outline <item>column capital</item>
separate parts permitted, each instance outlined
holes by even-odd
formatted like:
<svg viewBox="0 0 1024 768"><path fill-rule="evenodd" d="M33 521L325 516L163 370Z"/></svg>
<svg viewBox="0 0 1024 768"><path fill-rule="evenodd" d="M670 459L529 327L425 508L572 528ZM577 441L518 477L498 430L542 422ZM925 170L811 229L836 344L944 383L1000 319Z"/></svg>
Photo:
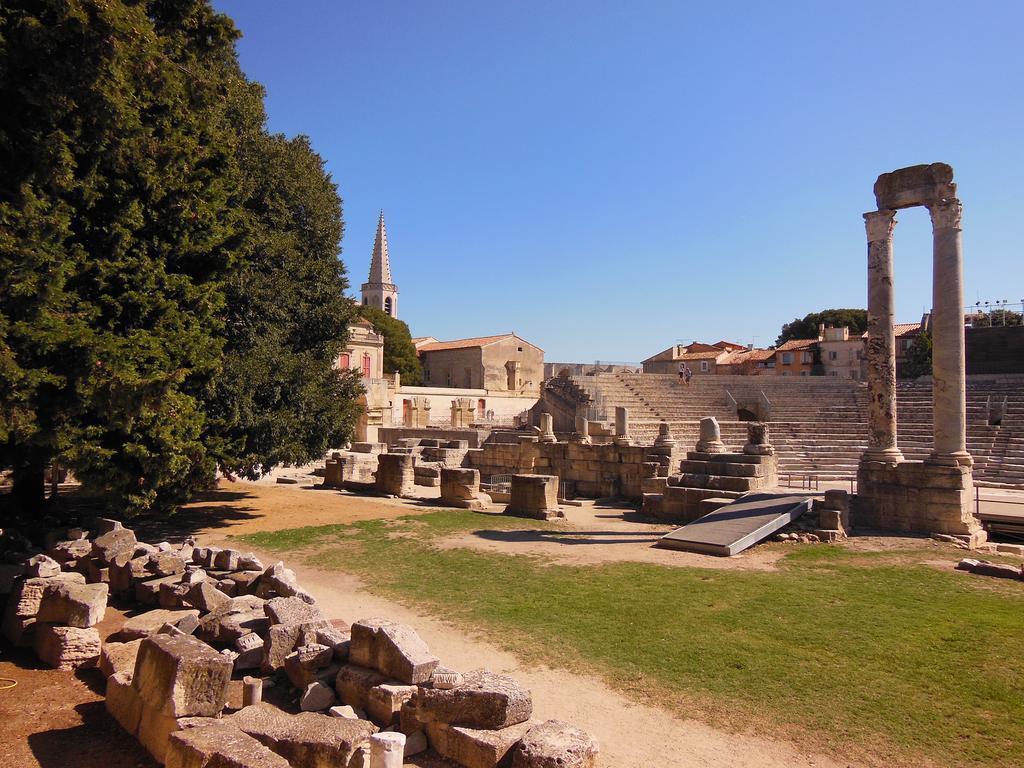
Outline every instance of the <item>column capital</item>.
<svg viewBox="0 0 1024 768"><path fill-rule="evenodd" d="M889 209L883 209L862 214L865 221L868 242L874 242L890 240L892 239L895 222L895 217L896 211Z"/></svg>
<svg viewBox="0 0 1024 768"><path fill-rule="evenodd" d="M961 229L962 203L958 198L949 198L937 201L928 205L933 225L933 231L944 229Z"/></svg>

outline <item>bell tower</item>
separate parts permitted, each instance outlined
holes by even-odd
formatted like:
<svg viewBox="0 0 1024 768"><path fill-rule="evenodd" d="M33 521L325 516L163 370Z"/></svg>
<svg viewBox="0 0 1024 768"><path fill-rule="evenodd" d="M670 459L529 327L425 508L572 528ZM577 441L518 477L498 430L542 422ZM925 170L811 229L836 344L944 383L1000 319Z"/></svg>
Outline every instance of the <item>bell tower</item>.
<svg viewBox="0 0 1024 768"><path fill-rule="evenodd" d="M392 282L386 230L383 211L381 209L373 250L368 281L361 286L362 304L383 310L387 314L397 319L398 315L397 308L398 290L396 285Z"/></svg>

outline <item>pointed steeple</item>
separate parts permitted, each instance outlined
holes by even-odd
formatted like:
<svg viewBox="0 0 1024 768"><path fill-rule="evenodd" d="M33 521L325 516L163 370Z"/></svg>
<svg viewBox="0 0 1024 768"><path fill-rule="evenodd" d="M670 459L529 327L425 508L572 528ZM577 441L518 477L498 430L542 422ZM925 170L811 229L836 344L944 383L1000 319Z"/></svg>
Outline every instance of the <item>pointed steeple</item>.
<svg viewBox="0 0 1024 768"><path fill-rule="evenodd" d="M381 209L373 249L368 282L372 284L391 284L392 282L388 250L387 236L383 211Z"/></svg>
<svg viewBox="0 0 1024 768"><path fill-rule="evenodd" d="M392 317L398 318L397 310L398 290L396 285L392 282L387 237L383 211L381 210L373 249L368 282L362 285L362 304L380 309Z"/></svg>

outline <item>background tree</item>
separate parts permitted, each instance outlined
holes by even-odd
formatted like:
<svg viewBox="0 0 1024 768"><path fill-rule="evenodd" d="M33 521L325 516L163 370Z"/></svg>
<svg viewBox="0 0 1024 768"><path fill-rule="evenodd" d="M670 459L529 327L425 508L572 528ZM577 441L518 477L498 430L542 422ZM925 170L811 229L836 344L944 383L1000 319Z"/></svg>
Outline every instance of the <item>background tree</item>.
<svg viewBox="0 0 1024 768"><path fill-rule="evenodd" d="M211 444L222 467L253 479L279 463L299 464L318 459L331 447L341 446L349 437L356 417L354 401L361 390L358 373L333 367L347 340L347 325L356 313L355 304L343 295L348 286L338 254L343 230L341 201L319 155L313 151L307 139L258 134L247 151L251 193L246 203L251 247L227 279L226 344L224 361L209 404Z"/></svg>
<svg viewBox="0 0 1024 768"><path fill-rule="evenodd" d="M967 318L970 322L972 327L978 328L983 327L1020 326L1024 318L1021 313L1003 308L999 308L986 312L979 311Z"/></svg>
<svg viewBox="0 0 1024 768"><path fill-rule="evenodd" d="M364 305L359 305L359 311L362 316L371 322L376 330L384 336L384 352L383 367L385 373L400 372L402 384L415 386L421 384L423 379L422 366L412 341L410 332L407 324L389 315L381 310Z"/></svg>
<svg viewBox="0 0 1024 768"><path fill-rule="evenodd" d="M905 378L914 378L931 375L932 371L932 354L933 344L931 336L927 331L923 331L915 337L907 351L902 373Z"/></svg>
<svg viewBox="0 0 1024 768"><path fill-rule="evenodd" d="M789 323L784 324L776 341L776 346L795 339L812 339L817 338L820 324L837 327L845 326L849 327L851 336L861 334L867 330L867 311L860 309L828 309L807 314L804 318L797 318Z"/></svg>

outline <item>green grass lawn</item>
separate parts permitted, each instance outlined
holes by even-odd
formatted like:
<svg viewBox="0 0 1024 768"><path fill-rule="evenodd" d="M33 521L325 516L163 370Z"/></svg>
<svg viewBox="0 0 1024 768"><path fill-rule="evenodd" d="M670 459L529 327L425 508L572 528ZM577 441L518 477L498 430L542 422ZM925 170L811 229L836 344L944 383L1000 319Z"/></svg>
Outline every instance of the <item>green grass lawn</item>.
<svg viewBox="0 0 1024 768"><path fill-rule="evenodd" d="M255 547L299 554L308 564L362 575L374 591L449 617L527 658L600 675L630 696L656 699L682 714L699 716L712 724L793 738L811 749L881 763L1006 766L1024 765L1024 585L962 575L914 561L956 560L955 552L928 547L900 552L864 553L827 545L793 548L776 571L713 570L630 563L567 567L537 558L431 547L432 537L473 531L533 527L533 523L460 511L440 511L405 519L299 529L240 537Z"/></svg>

